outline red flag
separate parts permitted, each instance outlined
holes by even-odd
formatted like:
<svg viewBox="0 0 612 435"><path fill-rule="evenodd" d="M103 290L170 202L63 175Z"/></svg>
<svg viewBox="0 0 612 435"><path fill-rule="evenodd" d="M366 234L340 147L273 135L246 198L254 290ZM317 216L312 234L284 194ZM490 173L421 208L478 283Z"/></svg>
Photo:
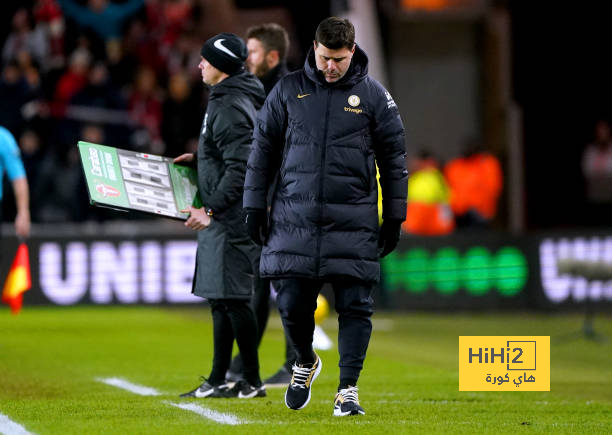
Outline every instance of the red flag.
<svg viewBox="0 0 612 435"><path fill-rule="evenodd" d="M21 308L22 304L23 293L31 288L31 278L28 246L24 243L20 243L17 252L10 269L4 285L1 300L10 306L13 314L18 314Z"/></svg>

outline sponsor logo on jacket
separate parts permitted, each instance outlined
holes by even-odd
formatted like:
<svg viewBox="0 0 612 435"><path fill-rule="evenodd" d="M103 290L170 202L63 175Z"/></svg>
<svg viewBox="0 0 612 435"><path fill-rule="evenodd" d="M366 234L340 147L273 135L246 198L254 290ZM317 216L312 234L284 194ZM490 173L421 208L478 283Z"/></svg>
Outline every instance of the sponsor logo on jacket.
<svg viewBox="0 0 612 435"><path fill-rule="evenodd" d="M360 114L364 111L362 109L347 107L345 105L344 110L346 112L351 112L356 114Z"/></svg>

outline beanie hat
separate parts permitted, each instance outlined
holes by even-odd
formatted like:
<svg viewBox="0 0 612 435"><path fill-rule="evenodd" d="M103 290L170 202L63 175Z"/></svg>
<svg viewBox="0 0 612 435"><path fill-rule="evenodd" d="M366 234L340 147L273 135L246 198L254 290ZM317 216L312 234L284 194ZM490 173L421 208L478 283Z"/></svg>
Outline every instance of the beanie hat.
<svg viewBox="0 0 612 435"><path fill-rule="evenodd" d="M229 33L220 33L206 41L202 47L201 54L212 66L227 74L232 75L240 71L244 66L247 56L247 49L243 40L235 34Z"/></svg>

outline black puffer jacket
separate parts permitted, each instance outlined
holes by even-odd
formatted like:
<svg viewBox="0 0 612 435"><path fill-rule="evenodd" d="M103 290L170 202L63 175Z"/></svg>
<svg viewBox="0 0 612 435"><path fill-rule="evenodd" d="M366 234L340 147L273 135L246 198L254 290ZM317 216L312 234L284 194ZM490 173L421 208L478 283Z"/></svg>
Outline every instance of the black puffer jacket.
<svg viewBox="0 0 612 435"><path fill-rule="evenodd" d="M246 167L246 162L248 158L255 124L257 110L261 108L265 98L263 87L255 76L246 71L229 77L211 88L207 109L204 119L199 140L197 156L198 180L199 193L203 204L214 211L214 218L230 229L246 235L244 224L244 213L242 209L242 197Z"/></svg>
<svg viewBox="0 0 612 435"><path fill-rule="evenodd" d="M307 58L304 69L290 74L281 80L268 97L259 115L245 181L244 207L265 210L267 189L277 170L279 175L270 215L270 231L262 252L260 271L264 277L303 277L312 278L353 277L372 282L379 280L376 163L380 169L384 219L404 220L406 215L407 173L405 166L404 129L396 106L391 96L378 82L367 76L367 55L357 46L350 68L342 79L335 83L327 83L316 67L312 48Z"/></svg>

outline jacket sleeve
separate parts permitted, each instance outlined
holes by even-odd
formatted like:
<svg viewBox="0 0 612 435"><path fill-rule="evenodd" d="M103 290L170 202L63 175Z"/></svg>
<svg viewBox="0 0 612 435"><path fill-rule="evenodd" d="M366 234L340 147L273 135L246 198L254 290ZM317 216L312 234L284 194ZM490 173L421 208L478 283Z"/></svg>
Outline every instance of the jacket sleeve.
<svg viewBox="0 0 612 435"><path fill-rule="evenodd" d="M267 98L263 107L260 111L254 133L254 137L248 161L244 189L244 199L243 204L244 208L266 209L267 203L267 191L280 165L282 150L287 122L287 112L282 97L282 81L273 90Z"/></svg>
<svg viewBox="0 0 612 435"><path fill-rule="evenodd" d="M228 106L211 120L211 129L213 133L213 140L222 156L225 166L225 170L216 189L209 198L206 206L212 208L215 213L223 212L235 202L239 200L243 192L246 163L248 157L253 128L252 121L245 113L234 106Z"/></svg>
<svg viewBox="0 0 612 435"><path fill-rule="evenodd" d="M404 221L406 217L406 206L408 183L408 172L406 166L405 132L398 109L391 95L380 85L376 82L375 97L373 138L376 160L380 173L380 183L382 192L383 220L399 220Z"/></svg>

